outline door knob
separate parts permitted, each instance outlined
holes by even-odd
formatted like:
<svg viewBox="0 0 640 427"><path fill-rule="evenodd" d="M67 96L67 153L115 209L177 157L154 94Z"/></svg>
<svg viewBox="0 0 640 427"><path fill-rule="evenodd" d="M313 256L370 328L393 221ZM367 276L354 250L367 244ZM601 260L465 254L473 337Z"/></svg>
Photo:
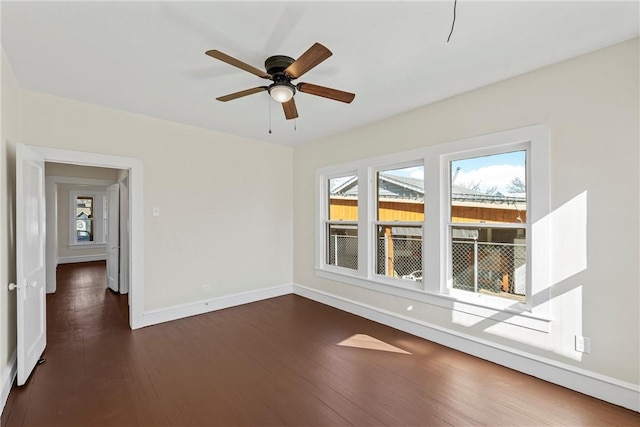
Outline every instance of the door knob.
<svg viewBox="0 0 640 427"><path fill-rule="evenodd" d="M11 291L17 289L17 285L15 283L11 283L8 285L8 289Z"/></svg>
<svg viewBox="0 0 640 427"><path fill-rule="evenodd" d="M37 282L35 281L33 282L32 282L30 286L34 288L37 286Z"/></svg>

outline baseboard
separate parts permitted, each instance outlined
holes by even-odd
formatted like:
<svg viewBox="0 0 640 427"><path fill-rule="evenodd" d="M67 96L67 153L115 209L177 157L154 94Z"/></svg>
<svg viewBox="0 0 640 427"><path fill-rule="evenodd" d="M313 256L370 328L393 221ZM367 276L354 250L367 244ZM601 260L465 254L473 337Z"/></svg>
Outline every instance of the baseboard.
<svg viewBox="0 0 640 427"><path fill-rule="evenodd" d="M485 340L365 304L296 284L293 284L293 293L301 296L368 319L403 331L489 361L573 390L635 411L640 412L640 386L622 381L529 353L504 346Z"/></svg>
<svg viewBox="0 0 640 427"><path fill-rule="evenodd" d="M280 296L287 295L292 293L292 284L288 284L251 291L244 292L226 296L204 300L198 302L174 306L158 310L145 311L134 327L137 328L149 326L161 323L210 312Z"/></svg>
<svg viewBox="0 0 640 427"><path fill-rule="evenodd" d="M0 412L4 410L7 400L17 373L17 362L16 353L15 350L10 359L9 363L3 372L2 383L2 387L0 397L1 408L2 408Z"/></svg>
<svg viewBox="0 0 640 427"><path fill-rule="evenodd" d="M77 263L85 262L102 261L106 261L106 254L100 254L98 255L94 255L74 256L60 257L56 260L58 264Z"/></svg>

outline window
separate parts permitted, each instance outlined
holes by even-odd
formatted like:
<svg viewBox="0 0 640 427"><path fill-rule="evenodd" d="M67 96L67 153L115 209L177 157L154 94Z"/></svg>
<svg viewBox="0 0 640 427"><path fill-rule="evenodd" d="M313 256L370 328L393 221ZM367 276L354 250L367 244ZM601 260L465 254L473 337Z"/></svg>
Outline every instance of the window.
<svg viewBox="0 0 640 427"><path fill-rule="evenodd" d="M92 196L77 196L75 204L76 234L76 242L94 242L94 201Z"/></svg>
<svg viewBox="0 0 640 427"><path fill-rule="evenodd" d="M358 215L358 187L357 176L352 175L327 179L328 208L325 226L327 239L326 244L326 264L356 270L358 266L358 229L357 225Z"/></svg>
<svg viewBox="0 0 640 427"><path fill-rule="evenodd" d="M71 246L88 245L99 245L106 243L106 216L105 212L106 206L106 193L102 191L77 191L75 190L70 192L70 196L69 241Z"/></svg>
<svg viewBox="0 0 640 427"><path fill-rule="evenodd" d="M481 316L487 315L541 330L547 327L549 275L549 135L546 126L537 125L497 133L324 168L317 172L320 205L322 209L316 232L318 239L317 274L335 281L369 288L385 293L410 298ZM496 315L500 311L509 311L504 315Z"/></svg>
<svg viewBox="0 0 640 427"><path fill-rule="evenodd" d="M424 165L382 170L376 172L376 219L375 223L376 235L376 274L382 276L415 282L422 282L422 240L424 216Z"/></svg>
<svg viewBox="0 0 640 427"><path fill-rule="evenodd" d="M526 298L527 233L526 150L495 153L482 156L461 158L449 161L450 168L448 237L449 243L449 261L452 289L484 294L524 302Z"/></svg>

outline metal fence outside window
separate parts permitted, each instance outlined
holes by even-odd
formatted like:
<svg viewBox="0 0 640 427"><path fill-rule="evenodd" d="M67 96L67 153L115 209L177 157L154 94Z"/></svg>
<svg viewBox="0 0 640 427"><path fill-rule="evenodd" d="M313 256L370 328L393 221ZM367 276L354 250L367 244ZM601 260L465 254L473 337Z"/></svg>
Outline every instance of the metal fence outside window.
<svg viewBox="0 0 640 427"><path fill-rule="evenodd" d="M526 245L517 243L491 243L474 241L452 240L452 266L453 288L474 292L486 291L504 296L515 295L525 296L526 290Z"/></svg>
<svg viewBox="0 0 640 427"><path fill-rule="evenodd" d="M332 234L334 235L329 235L328 264L334 265L346 268L357 270L358 266L358 236Z"/></svg>
<svg viewBox="0 0 640 427"><path fill-rule="evenodd" d="M383 237L378 239L377 266L377 274L422 282L422 239L413 237L394 237L388 238ZM358 266L358 236L341 235L335 234L329 236L328 255L328 264L356 270Z"/></svg>
<svg viewBox="0 0 640 427"><path fill-rule="evenodd" d="M377 274L415 281L422 282L422 238L418 237L411 237L391 236L389 237L379 237L377 249Z"/></svg>

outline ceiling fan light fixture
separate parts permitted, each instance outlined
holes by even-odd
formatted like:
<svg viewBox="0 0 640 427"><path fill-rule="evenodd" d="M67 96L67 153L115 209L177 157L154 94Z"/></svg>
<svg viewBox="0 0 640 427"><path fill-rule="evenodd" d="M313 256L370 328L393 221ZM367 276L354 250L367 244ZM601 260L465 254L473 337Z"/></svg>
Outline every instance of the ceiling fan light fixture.
<svg viewBox="0 0 640 427"><path fill-rule="evenodd" d="M294 95L295 89L289 84L283 83L279 83L281 84L276 83L269 87L269 93L272 98L276 101L282 103L288 102Z"/></svg>

